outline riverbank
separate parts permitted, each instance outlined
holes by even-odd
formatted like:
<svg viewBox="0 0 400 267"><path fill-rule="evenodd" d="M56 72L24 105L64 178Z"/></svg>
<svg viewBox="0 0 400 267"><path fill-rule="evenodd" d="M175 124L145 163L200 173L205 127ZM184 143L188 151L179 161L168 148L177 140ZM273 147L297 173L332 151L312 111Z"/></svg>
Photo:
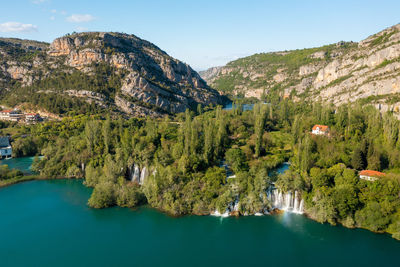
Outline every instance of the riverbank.
<svg viewBox="0 0 400 267"><path fill-rule="evenodd" d="M167 210L163 209L159 207L152 207L157 210L172 217L179 217L187 215L206 216L233 217L243 217L259 215L265 215L270 214L272 215L286 213L281 209L273 208L267 212L254 214L252 213L242 213L237 210L233 210L227 213L219 214L214 211L210 211L196 212L185 214L175 214ZM54 178L44 177L39 175L31 174L27 174L27 175L4 180L0 180L0 188L9 186L29 181L40 180L48 180L71 179L79 179L69 177L61 176ZM368 229L355 225L354 219L351 224L347 221L338 221L335 223L329 223L334 226L340 225L346 228L353 229L357 228L364 229L379 234L390 234L394 238L399 240L395 233L393 233L386 231L372 231ZM276 174L281 174L285 172L289 169L289 163L285 162L277 164L274 167ZM301 214L311 220L324 224L324 222L320 222L309 210L305 209ZM17 165L21 170L21 166L23 166L22 170L26 170L30 169L30 165L28 166L26 162L22 165L18 164ZM269 175L273 175L270 172ZM27 160L23 158L19 158L22 159ZM18 163L17 161L14 163Z"/></svg>
<svg viewBox="0 0 400 267"><path fill-rule="evenodd" d="M322 224L328 224L332 226L340 226L349 229L360 229L365 230L371 232L375 234L388 235L392 238L396 240L400 241L400 236L396 235L396 233L388 231L374 231L365 227L360 227L362 226L355 225L355 222L349 223L346 221L337 221L335 224L327 222L321 222L316 218L315 218L311 212L307 212L306 208L303 214L302 215L306 217L308 219L316 222Z"/></svg>
<svg viewBox="0 0 400 267"><path fill-rule="evenodd" d="M82 185L82 180L67 179L61 180L35 181L1 189L0 202L8 205L0 205L0 227L8 230L2 232L0 251L2 266L25 266L29 265L48 266L127 266L131 265L146 266L263 266L267 264L273 266L320 266L322 262L324 266L379 266L384 258L385 265L396 266L400 243L384 235L376 235L364 230L350 230L339 226L335 227L325 224L320 224L301 216L289 213L273 216L249 216L238 219L230 217L222 219L210 216L186 216L174 218L146 206L133 210L127 208L89 209L86 204L92 190Z"/></svg>
<svg viewBox="0 0 400 267"><path fill-rule="evenodd" d="M54 178L44 177L37 175L28 175L26 176L18 177L10 179L0 181L0 188L1 188L21 183L31 181L58 180L75 180L83 178L78 178L56 177ZM225 215L224 214L218 215L212 212L198 213L186 214L192 216L211 216L224 218L233 217L241 217L269 215L276 216L288 213L292 214L291 212L285 211L278 209L272 209L269 213L265 214L248 214L244 215L239 212L233 214ZM372 231L368 229L354 225L349 225L343 222L338 222L335 224L320 222L315 218L306 210L301 214L297 214L315 222L325 225L326 224L333 226L340 226L349 229L361 229L369 231L378 234L390 235L393 238L399 241L400 239L392 235L394 234L389 232L383 231ZM153 209L172 217L176 218L180 217L184 217L186 215L179 215L173 214L165 210L159 208L153 207L148 204L146 205L142 205L138 207L135 207L135 209L145 206Z"/></svg>

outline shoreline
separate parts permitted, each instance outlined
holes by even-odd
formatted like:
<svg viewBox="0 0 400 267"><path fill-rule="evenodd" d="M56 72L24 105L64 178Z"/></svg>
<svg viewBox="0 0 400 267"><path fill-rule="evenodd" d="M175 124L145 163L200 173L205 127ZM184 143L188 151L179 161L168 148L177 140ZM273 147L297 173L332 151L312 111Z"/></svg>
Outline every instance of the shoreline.
<svg viewBox="0 0 400 267"><path fill-rule="evenodd" d="M13 178L6 180L0 181L0 189L9 186L25 182L32 181L48 180L77 179L82 179L84 178L59 177L55 177L51 178L47 177L43 177L38 175L28 175L17 179ZM236 214L234 215L229 214L228 216L215 216L212 212L208 213L201 213L203 214L198 213L184 214L176 215L164 210L160 208L150 206L147 202L147 204L136 207L129 209L135 210L143 206L147 206L171 217L176 218L187 216L209 216L223 218L228 218L233 217L235 218L251 216L260 216L255 214L249 215ZM305 211L303 213L298 215L306 217L308 219L321 224L327 224L334 227L339 226L349 229L362 229L371 232L375 234L385 234L396 240L400 241L399 239L393 237L391 233L384 231L373 231L362 227L352 226L347 226L341 222L334 225L330 223L326 222L320 222L312 218L312 216ZM272 216L276 215L280 215L288 211L285 211L276 209L271 212L267 214L263 214L263 216L272 215Z"/></svg>
<svg viewBox="0 0 400 267"><path fill-rule="evenodd" d="M5 180L0 181L0 188L2 188L17 184L30 181L43 180L50 180L69 179L80 179L78 178L59 177L55 177L49 178L51 177L45 177L38 175L25 175L25 176L13 178Z"/></svg>

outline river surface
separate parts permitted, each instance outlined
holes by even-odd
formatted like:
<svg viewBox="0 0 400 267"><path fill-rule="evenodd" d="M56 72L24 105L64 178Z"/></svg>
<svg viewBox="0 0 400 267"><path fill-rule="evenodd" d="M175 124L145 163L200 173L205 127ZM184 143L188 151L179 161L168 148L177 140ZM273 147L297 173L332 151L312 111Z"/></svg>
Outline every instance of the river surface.
<svg viewBox="0 0 400 267"><path fill-rule="evenodd" d="M254 104L242 104L242 109L243 111L252 110L254 106ZM233 102L229 102L231 103L226 104L223 109L226 110L232 110L233 108Z"/></svg>
<svg viewBox="0 0 400 267"><path fill-rule="evenodd" d="M0 165L8 165L9 169L17 169L22 171L23 173L28 174L32 174L31 166L34 160L34 157L22 157L20 158L14 158L4 159L0 160Z"/></svg>
<svg viewBox="0 0 400 267"><path fill-rule="evenodd" d="M317 223L302 216L288 213L272 216L229 218L221 218L209 216L187 216L179 218L170 217L153 209L145 207L135 210L124 208L112 208L100 210L90 209L86 204L91 192L89 188L84 187L81 180L50 180L27 182L0 189L0 266L178 266L376 266L399 266L400 243L386 235L375 234L364 230L354 230Z"/></svg>

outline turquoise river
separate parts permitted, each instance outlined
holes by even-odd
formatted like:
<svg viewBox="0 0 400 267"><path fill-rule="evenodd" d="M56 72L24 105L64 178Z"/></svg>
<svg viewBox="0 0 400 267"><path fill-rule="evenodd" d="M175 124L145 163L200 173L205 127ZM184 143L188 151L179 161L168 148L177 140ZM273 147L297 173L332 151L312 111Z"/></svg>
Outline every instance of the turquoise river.
<svg viewBox="0 0 400 267"><path fill-rule="evenodd" d="M400 243L386 235L375 234L364 230L354 230L317 223L303 216L288 213L281 215L256 217L224 218L205 216L187 216L179 218L170 217L153 209L145 207L135 210L124 208L113 208L98 210L88 208L86 204L92 190L82 185L82 180L49 180L27 182L0 189L0 266L189 266L399 266Z"/></svg>
<svg viewBox="0 0 400 267"><path fill-rule="evenodd" d="M182 266L351 266L399 266L400 243L386 235L375 234L364 230L354 230L317 223L303 216L287 213L280 215L256 217L222 218L207 216L189 216L174 218L147 207L134 210L123 208L112 208L101 210L90 209L86 204L92 190L82 185L82 180L50 180L26 182L0 189L0 266ZM17 168L28 174L33 158L20 158L0 161L0 164L7 164L11 168ZM281 173L288 169L289 165L285 162L276 172Z"/></svg>

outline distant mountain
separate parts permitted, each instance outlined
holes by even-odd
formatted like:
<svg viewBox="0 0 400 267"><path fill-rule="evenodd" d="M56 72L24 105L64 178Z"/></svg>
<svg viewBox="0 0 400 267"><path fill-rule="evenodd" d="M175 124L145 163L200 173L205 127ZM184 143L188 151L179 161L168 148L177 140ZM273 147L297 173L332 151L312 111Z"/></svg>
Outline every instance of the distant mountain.
<svg viewBox="0 0 400 267"><path fill-rule="evenodd" d="M392 109L396 111L400 111L400 23L369 37L359 43L349 42L342 42L317 48L258 54L233 61L222 67L212 68L199 74L213 87L223 93L233 95L242 94L248 97L254 97L261 98L263 94L278 94L282 97L291 97L296 100L305 99L319 99L338 104L362 99L366 103L371 103L383 109Z"/></svg>
<svg viewBox="0 0 400 267"><path fill-rule="evenodd" d="M2 103L9 106L24 105L32 109L39 108L55 113L99 111L106 109L127 114L133 116L151 116L156 117L168 113L181 112L188 108L194 108L199 104L205 105L222 103L223 99L218 92L210 88L202 78L190 66L171 57L152 43L141 39L133 35L118 33L88 32L69 35L56 39L50 44L35 41L6 38L0 38L0 79L1 99Z"/></svg>

